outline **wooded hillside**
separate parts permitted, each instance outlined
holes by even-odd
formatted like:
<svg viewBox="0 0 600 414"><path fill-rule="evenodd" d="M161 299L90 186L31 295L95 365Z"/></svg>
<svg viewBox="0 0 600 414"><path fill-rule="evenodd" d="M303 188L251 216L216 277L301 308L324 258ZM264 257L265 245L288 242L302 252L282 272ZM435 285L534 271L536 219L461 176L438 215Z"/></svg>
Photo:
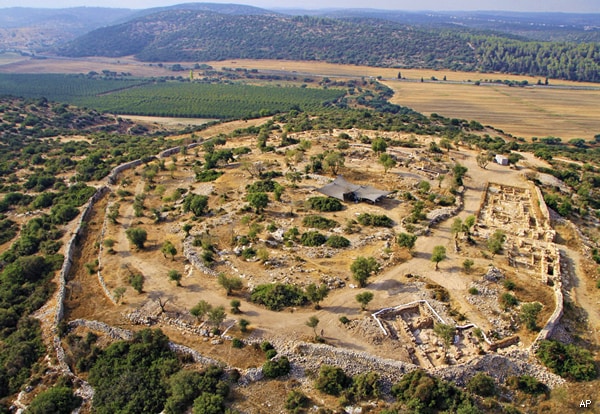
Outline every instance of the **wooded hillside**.
<svg viewBox="0 0 600 414"><path fill-rule="evenodd" d="M288 17L276 14L254 15L226 15L209 11L187 10L170 10L149 15L118 25L94 30L61 49L62 55L78 57L99 55L115 57L133 55L144 61L154 62L169 61L184 61L195 62L241 58L262 59L316 60L336 63L405 68L430 68L475 71L497 71L582 81L600 81L600 47L597 43L545 42L521 40L513 36L453 28L430 28L410 26L379 19L334 19L304 16Z"/></svg>

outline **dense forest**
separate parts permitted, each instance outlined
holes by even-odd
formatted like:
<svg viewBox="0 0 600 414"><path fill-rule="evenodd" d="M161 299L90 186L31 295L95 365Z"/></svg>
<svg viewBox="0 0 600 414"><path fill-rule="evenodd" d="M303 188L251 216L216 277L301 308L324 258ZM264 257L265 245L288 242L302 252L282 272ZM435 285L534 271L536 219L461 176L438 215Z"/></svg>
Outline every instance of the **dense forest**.
<svg viewBox="0 0 600 414"><path fill-rule="evenodd" d="M406 68L427 68L523 74L581 81L600 82L600 46L594 42L542 42L497 32L485 32L462 28L411 26L381 19L356 18L342 19L303 16L261 15L227 15L208 11L186 10L170 10L148 15L117 25L97 29L79 38L60 49L59 53L68 56L78 57L99 55L115 57L133 55L148 62L175 61L195 62L241 58L270 59L313 60L361 65Z"/></svg>

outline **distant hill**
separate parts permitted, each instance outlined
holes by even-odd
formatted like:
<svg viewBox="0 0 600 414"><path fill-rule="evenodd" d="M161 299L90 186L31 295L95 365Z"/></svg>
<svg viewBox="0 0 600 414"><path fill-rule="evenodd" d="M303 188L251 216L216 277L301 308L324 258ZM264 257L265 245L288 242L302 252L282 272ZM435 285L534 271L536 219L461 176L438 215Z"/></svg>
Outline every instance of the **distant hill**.
<svg viewBox="0 0 600 414"><path fill-rule="evenodd" d="M489 11L422 12L368 9L346 9L314 10L310 11L295 9L279 9L280 12L292 15L307 15L321 17L349 19L362 18L373 18L387 20L407 25L434 28L452 28L475 29L485 31L494 31L518 37L524 40L590 42L600 42L600 14L554 13Z"/></svg>
<svg viewBox="0 0 600 414"><path fill-rule="evenodd" d="M346 20L299 16L284 16L273 13L258 15L226 15L214 12L190 10L171 10L145 16L120 25L101 28L84 35L60 50L63 55L78 57L97 55L114 57L133 54L143 61L200 61L239 58L318 60L341 63L406 67L429 66L471 68L475 63L475 56L464 38L455 34L403 26L382 20Z"/></svg>
<svg viewBox="0 0 600 414"><path fill-rule="evenodd" d="M140 60L152 62L177 61L196 62L242 58L311 60L386 67L490 71L574 80L600 82L600 15L545 13L481 12L410 12L362 9L306 11L304 15L293 15L302 11L281 10L277 12L244 5L207 3L187 3L173 6L140 10L92 8L59 9L0 9L0 50L21 51L28 53L54 53L71 57L101 56L114 57L134 55Z"/></svg>
<svg viewBox="0 0 600 414"><path fill-rule="evenodd" d="M448 24L408 25L381 18L350 17L330 18L311 16L291 16L253 9L254 14L225 14L194 5L193 9L177 7L133 19L122 24L96 29L59 49L59 53L70 57L101 56L117 57L131 55L148 62L175 61L196 62L231 59L277 59L312 60L361 65L406 68L417 67L472 71L492 71L585 81L600 82L600 45L596 43L531 41L524 37L511 34L478 30ZM395 16L411 15L399 13Z"/></svg>
<svg viewBox="0 0 600 414"><path fill-rule="evenodd" d="M14 51L28 53L35 53L45 51L49 48L65 43L96 28L113 24L118 21L123 21L132 16L135 12L129 9L102 8L96 7L82 7L63 9L45 9L16 7L0 9L0 51Z"/></svg>

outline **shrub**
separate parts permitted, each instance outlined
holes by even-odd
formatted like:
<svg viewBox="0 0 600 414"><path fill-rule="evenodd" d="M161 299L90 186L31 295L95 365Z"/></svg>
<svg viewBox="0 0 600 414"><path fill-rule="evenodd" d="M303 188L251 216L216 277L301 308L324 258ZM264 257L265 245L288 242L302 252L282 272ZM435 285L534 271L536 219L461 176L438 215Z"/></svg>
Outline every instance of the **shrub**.
<svg viewBox="0 0 600 414"><path fill-rule="evenodd" d="M256 181L246 187L247 193L259 193L274 192L275 190L280 184L270 179L265 179L267 180L262 180Z"/></svg>
<svg viewBox="0 0 600 414"><path fill-rule="evenodd" d="M200 195L191 193L184 198L183 207L183 212L192 212L196 217L203 215L208 207L208 197L204 195Z"/></svg>
<svg viewBox="0 0 600 414"><path fill-rule="evenodd" d="M403 376L401 380L391 388L392 394L396 397L398 401L407 404L413 412L436 412L440 411L459 412L479 412L476 410L467 411L472 407L472 402L466 394L452 384L429 375L422 370L415 370Z"/></svg>
<svg viewBox="0 0 600 414"><path fill-rule="evenodd" d="M378 227L393 227L394 223L392 219L385 215L377 215L366 213L362 213L357 217L357 221L362 225Z"/></svg>
<svg viewBox="0 0 600 414"><path fill-rule="evenodd" d="M239 323L240 329L240 331L244 333L247 332L248 329L247 328L250 323L248 320L244 319L240 319L238 323Z"/></svg>
<svg viewBox="0 0 600 414"><path fill-rule="evenodd" d="M373 371L355 375L352 379L352 386L349 394L354 401L369 400L367 399L378 398L380 395L380 382L379 375Z"/></svg>
<svg viewBox="0 0 600 414"><path fill-rule="evenodd" d="M469 294L476 295L479 293L478 289L475 287L471 287L470 289L469 287L469 291L468 289Z"/></svg>
<svg viewBox="0 0 600 414"><path fill-rule="evenodd" d="M273 345L270 342L266 341L262 341L260 345L260 349L264 352L268 351L269 350L274 349Z"/></svg>
<svg viewBox="0 0 600 414"><path fill-rule="evenodd" d="M341 211L343 208L343 204L337 199L330 197L312 197L307 200L307 206L312 209L323 212L328 212Z"/></svg>
<svg viewBox="0 0 600 414"><path fill-rule="evenodd" d="M417 236L413 234L407 233L400 233L397 237L397 243L400 247L404 247L408 249L408 250L412 250L414 248L417 238Z"/></svg>
<svg viewBox="0 0 600 414"><path fill-rule="evenodd" d="M322 365L320 369L318 377L315 382L315 387L320 391L330 395L338 396L345 389L351 385L351 378L347 376L341 368L328 365Z"/></svg>
<svg viewBox="0 0 600 414"><path fill-rule="evenodd" d="M342 324L346 324L350 322L350 318L349 320L346 316L341 316L339 319L339 320Z"/></svg>
<svg viewBox="0 0 600 414"><path fill-rule="evenodd" d="M314 247L323 245L327 241L327 237L317 231L308 231L310 232L303 233L300 240L302 245L310 247Z"/></svg>
<svg viewBox="0 0 600 414"><path fill-rule="evenodd" d="M82 403L81 397L75 396L70 388L62 386L56 386L40 393L33 399L26 412L32 414L43 414L47 413L62 414L69 414Z"/></svg>
<svg viewBox="0 0 600 414"><path fill-rule="evenodd" d="M486 374L481 372L478 372L468 381L467 386L467 390L472 393L485 397L492 396L496 394L496 387L493 378Z"/></svg>
<svg viewBox="0 0 600 414"><path fill-rule="evenodd" d="M274 284L266 284L258 285L252 292L250 298L252 302L264 305L271 310L278 311L289 306L300 306L307 303L307 299L303 290L295 285L276 283Z"/></svg>
<svg viewBox="0 0 600 414"><path fill-rule="evenodd" d="M292 390L286 395L285 407L288 412L294 414L301 412L303 408L307 407L309 403L309 399L305 394L298 390Z"/></svg>
<svg viewBox="0 0 600 414"><path fill-rule="evenodd" d="M126 235L130 242L135 245L139 249L143 249L145 243L147 239L147 233L144 229L135 227L131 227L126 230Z"/></svg>
<svg viewBox="0 0 600 414"><path fill-rule="evenodd" d="M474 265L474 261L470 259L465 259L462 264L465 272L468 273L472 270L472 268Z"/></svg>
<svg viewBox="0 0 600 414"><path fill-rule="evenodd" d="M539 313L542 309L542 305L538 302L523 304L521 308L520 319L523 323L525 323L528 330L533 331L538 330L537 321L537 317Z"/></svg>
<svg viewBox="0 0 600 414"><path fill-rule="evenodd" d="M256 251L253 247L249 247L242 250L241 255L245 260L249 260L253 259L256 255Z"/></svg>
<svg viewBox="0 0 600 414"><path fill-rule="evenodd" d="M232 347L238 349L239 349L243 348L245 344L244 344L243 340L242 340L238 338L233 338L232 343Z"/></svg>
<svg viewBox="0 0 600 414"><path fill-rule="evenodd" d="M519 303L518 302L517 298L513 295L509 293L503 293L500 298L499 301L502 307L506 310L517 305Z"/></svg>
<svg viewBox="0 0 600 414"><path fill-rule="evenodd" d="M512 281L507 279L508 280L504 280L503 284L504 288L511 291L515 289L516 288L516 284Z"/></svg>
<svg viewBox="0 0 600 414"><path fill-rule="evenodd" d="M565 345L555 340L543 340L540 344L537 355L543 363L555 373L564 377L579 381L586 381L594 379L597 375L596 368L591 352L585 349L572 344Z"/></svg>
<svg viewBox="0 0 600 414"><path fill-rule="evenodd" d="M286 375L290 372L290 364L288 358L283 356L276 360L269 360L264 363L262 369L264 375L268 378L275 378Z"/></svg>
<svg viewBox="0 0 600 414"><path fill-rule="evenodd" d="M201 182L209 182L214 181L220 177L223 173L223 172L212 169L208 169L210 170L200 170L196 172L196 181Z"/></svg>
<svg viewBox="0 0 600 414"><path fill-rule="evenodd" d="M268 361L269 360L275 357L278 353L275 349L267 349L265 353L265 357Z"/></svg>
<svg viewBox="0 0 600 414"><path fill-rule="evenodd" d="M331 235L327 240L325 244L329 247L336 248L342 248L349 247L350 245L350 241L346 238L342 236L336 235Z"/></svg>
<svg viewBox="0 0 600 414"><path fill-rule="evenodd" d="M527 394L533 395L537 395L547 393L549 389L545 384L539 381L534 377L527 375L520 376L515 376L509 377L506 381L506 385L511 388L519 390Z"/></svg>
<svg viewBox="0 0 600 414"><path fill-rule="evenodd" d="M141 274L131 274L129 278L129 282L132 287L140 294L143 292L144 279L145 279L143 275Z"/></svg>
<svg viewBox="0 0 600 414"><path fill-rule="evenodd" d="M312 228L323 229L328 229L337 227L338 223L334 220L330 219L317 215L309 215L304 217L302 224L306 227Z"/></svg>

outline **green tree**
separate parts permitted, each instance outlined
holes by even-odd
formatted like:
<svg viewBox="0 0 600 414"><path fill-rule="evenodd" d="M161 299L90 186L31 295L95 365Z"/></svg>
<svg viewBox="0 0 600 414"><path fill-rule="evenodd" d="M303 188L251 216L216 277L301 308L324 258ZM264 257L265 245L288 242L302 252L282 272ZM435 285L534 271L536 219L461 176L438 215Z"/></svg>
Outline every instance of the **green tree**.
<svg viewBox="0 0 600 414"><path fill-rule="evenodd" d="M100 353L90 370L88 378L90 383L94 388L93 406L95 412L100 414L127 413L157 413L162 411L167 397L168 378L181 368L176 353L169 348L169 338L159 330L145 329L134 334L134 338L130 341L117 341L108 346L105 351Z"/></svg>
<svg viewBox="0 0 600 414"><path fill-rule="evenodd" d="M345 159L342 153L332 151L325 155L323 162L325 167L331 170L332 175L337 175L339 171L345 164Z"/></svg>
<svg viewBox="0 0 600 414"><path fill-rule="evenodd" d="M454 340L454 335L456 331L455 326L447 324L441 323L436 323L434 326L434 331L440 338L444 344L444 348L445 352L446 352Z"/></svg>
<svg viewBox="0 0 600 414"><path fill-rule="evenodd" d="M351 266L351 271L353 275L354 280L359 284L359 287L363 287L367 285L367 280L371 274L379 270L379 265L376 260L372 257L367 258L360 256L354 260Z"/></svg>
<svg viewBox="0 0 600 414"><path fill-rule="evenodd" d="M200 300L190 311L190 313L198 319L198 321L202 321L204 317L212 307L209 303L204 300Z"/></svg>
<svg viewBox="0 0 600 414"><path fill-rule="evenodd" d="M439 245L434 247L432 253L431 257L431 261L435 263L435 270L438 270L439 266L439 262L440 262L446 258L446 248L443 246Z"/></svg>
<svg viewBox="0 0 600 414"><path fill-rule="evenodd" d="M488 239L487 244L488 248L494 255L498 254L502 251L504 243L506 237L504 231L497 229Z"/></svg>
<svg viewBox="0 0 600 414"><path fill-rule="evenodd" d="M309 317L309 318L305 323L308 327L312 328L314 333L314 337L315 341L318 339L318 335L317 334L316 329L320 321L319 320L316 316L312 315L314 316Z"/></svg>
<svg viewBox="0 0 600 414"><path fill-rule="evenodd" d="M242 289L243 285L242 279L237 276L233 276L229 277L223 273L219 273L218 278L218 282L226 291L226 295L231 295L234 290L238 290Z"/></svg>
<svg viewBox="0 0 600 414"><path fill-rule="evenodd" d="M455 218L451 226L451 232L454 236L455 240L458 236L458 234L462 233L464 231L464 227L463 223L461 219L457 217L458 218Z"/></svg>
<svg viewBox="0 0 600 414"><path fill-rule="evenodd" d="M188 237L193 227L193 225L189 223L185 223L182 227L183 232L184 230L185 236L186 237Z"/></svg>
<svg viewBox="0 0 600 414"><path fill-rule="evenodd" d="M379 158L379 162L384 168L384 173L387 173L391 168L395 167L397 163L395 159L390 155L386 153L382 153Z"/></svg>
<svg viewBox="0 0 600 414"><path fill-rule="evenodd" d="M316 310L320 309L320 302L324 300L328 296L329 292L329 288L326 284L322 284L318 286L312 283L306 287L305 292L307 299L313 303Z"/></svg>
<svg viewBox="0 0 600 414"><path fill-rule="evenodd" d="M478 166L483 169L487 169L486 168L490 161L491 162L493 158L492 154L488 152L489 153L481 153L476 156L476 161Z"/></svg>
<svg viewBox="0 0 600 414"><path fill-rule="evenodd" d="M376 139L372 141L371 147L374 152L378 155L380 155L386 151L388 146L386 141L382 138L376 138Z"/></svg>
<svg viewBox="0 0 600 414"><path fill-rule="evenodd" d="M175 281L177 286L181 286L181 284L182 274L176 270L171 270L168 272L168 276L170 280Z"/></svg>
<svg viewBox="0 0 600 414"><path fill-rule="evenodd" d="M133 274L129 276L129 281L132 287L140 294L143 292L143 288L145 279L143 275L141 274Z"/></svg>
<svg viewBox="0 0 600 414"><path fill-rule="evenodd" d="M248 320L244 319L240 319L238 322L238 323L240 327L240 331L244 333L247 332L248 328L247 328L250 324L250 322Z"/></svg>
<svg viewBox="0 0 600 414"><path fill-rule="evenodd" d="M448 153L452 147L452 142L447 138L442 138L440 141L439 146L442 148L446 149Z"/></svg>
<svg viewBox="0 0 600 414"><path fill-rule="evenodd" d="M416 243L417 237L416 235L409 233L399 233L397 237L397 244L401 247L403 247L409 250L409 251L413 249Z"/></svg>
<svg viewBox="0 0 600 414"><path fill-rule="evenodd" d="M252 192L246 195L246 199L252 208L253 207L255 210L256 214L258 214L262 211L268 206L269 200L268 195L263 192Z"/></svg>
<svg viewBox="0 0 600 414"><path fill-rule="evenodd" d="M471 230L475 224L476 220L475 216L471 214L472 215L467 216L464 221L463 231L466 233L468 238L470 239L471 234Z"/></svg>
<svg viewBox="0 0 600 414"><path fill-rule="evenodd" d="M240 308L241 304L240 300L234 299L230 301L231 311L232 314L240 314L241 312Z"/></svg>
<svg viewBox="0 0 600 414"><path fill-rule="evenodd" d="M577 346L573 344L563 344L555 340L545 340L540 342L537 355L545 366L558 375L578 381L588 381L596 378L597 374L596 365L592 354L589 350Z"/></svg>
<svg viewBox="0 0 600 414"><path fill-rule="evenodd" d="M144 245L147 240L147 233L144 229L137 227L131 227L126 230L126 235L128 239L132 244L136 246L137 249L143 249Z"/></svg>
<svg viewBox="0 0 600 414"><path fill-rule="evenodd" d="M457 187L463 186L464 182L463 183L463 179L466 174L468 170L467 167L457 163L458 164L455 164L452 170L454 181L454 185Z"/></svg>
<svg viewBox="0 0 600 414"><path fill-rule="evenodd" d="M361 310L366 310L369 303L373 300L374 296L374 294L373 293L369 291L365 291L365 292L360 293L355 296L356 301L361 305Z"/></svg>
<svg viewBox="0 0 600 414"><path fill-rule="evenodd" d="M208 197L204 195L200 195L191 193L184 198L183 205L183 212L191 212L197 217L204 215L208 207Z"/></svg>
<svg viewBox="0 0 600 414"><path fill-rule="evenodd" d="M223 306L219 306L217 307L213 307L207 311L208 318L208 322L214 327L218 329L221 324L225 319L226 318L226 314L225 310Z"/></svg>
<svg viewBox="0 0 600 414"><path fill-rule="evenodd" d="M539 314L542 309L542 305L538 302L534 302L532 303L526 303L521 306L520 319L526 325L527 329L531 331L535 331L539 329L537 325L537 318Z"/></svg>
<svg viewBox="0 0 600 414"><path fill-rule="evenodd" d="M174 256L177 254L177 250L173 243L168 240L163 243L161 247L161 251L164 257L166 258L167 254L171 256L172 260L174 260Z"/></svg>

